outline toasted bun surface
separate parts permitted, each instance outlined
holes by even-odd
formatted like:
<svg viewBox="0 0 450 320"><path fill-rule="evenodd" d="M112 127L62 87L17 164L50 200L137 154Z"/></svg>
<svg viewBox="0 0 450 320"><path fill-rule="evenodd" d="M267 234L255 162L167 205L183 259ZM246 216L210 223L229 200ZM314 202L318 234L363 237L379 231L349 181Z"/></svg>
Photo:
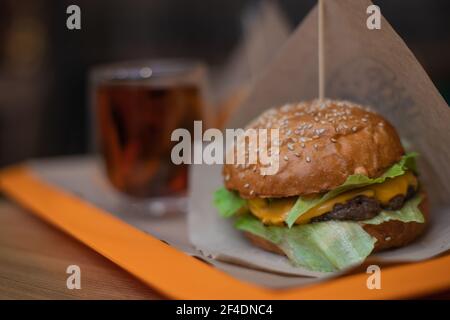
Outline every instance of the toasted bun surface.
<svg viewBox="0 0 450 320"><path fill-rule="evenodd" d="M425 230L429 223L429 211L427 199L424 194L424 198L419 207L425 218L425 222L421 223L411 222L407 223L392 220L378 225L363 225L364 230L372 236L377 239L374 250L376 252L392 248L401 247L410 243L420 236ZM284 255L283 251L274 244L260 237L244 231L244 234L254 245L271 252Z"/></svg>
<svg viewBox="0 0 450 320"><path fill-rule="evenodd" d="M229 164L224 165L223 174L225 178L225 185L228 189L238 191L241 197L245 198L284 197L314 194L330 190L342 184L350 174L360 173L372 177L380 176L385 170L398 161L404 153L398 134L391 124L381 116L358 105L348 102L327 100L322 102L316 101L285 105L279 108L268 110L250 124L246 129L280 129L280 139L279 170L277 174L264 176L260 175L260 164L244 166L237 166Z"/></svg>
<svg viewBox="0 0 450 320"><path fill-rule="evenodd" d="M412 222L406 223L399 221L392 220L378 225L363 225L364 230L377 239L374 251L379 251L391 248L400 247L404 246L413 241L423 233L429 223L429 212L428 201L426 195L422 194L423 199L419 206L420 209L425 219L425 223L420 223Z"/></svg>

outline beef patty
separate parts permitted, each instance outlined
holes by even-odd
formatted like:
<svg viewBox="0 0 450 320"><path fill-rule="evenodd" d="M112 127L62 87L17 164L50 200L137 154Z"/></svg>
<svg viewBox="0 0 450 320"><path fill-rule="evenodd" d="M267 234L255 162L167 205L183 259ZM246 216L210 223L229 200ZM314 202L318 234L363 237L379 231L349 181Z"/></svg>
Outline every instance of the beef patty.
<svg viewBox="0 0 450 320"><path fill-rule="evenodd" d="M416 192L414 188L410 186L406 195L398 195L392 198L388 203L384 205L378 200L374 198L363 196L358 196L350 200L344 204L338 204L334 205L333 210L320 216L311 219L311 222L317 222L333 220L351 220L355 221L366 220L374 217L384 209L387 210L397 210L401 209L406 201L413 197Z"/></svg>

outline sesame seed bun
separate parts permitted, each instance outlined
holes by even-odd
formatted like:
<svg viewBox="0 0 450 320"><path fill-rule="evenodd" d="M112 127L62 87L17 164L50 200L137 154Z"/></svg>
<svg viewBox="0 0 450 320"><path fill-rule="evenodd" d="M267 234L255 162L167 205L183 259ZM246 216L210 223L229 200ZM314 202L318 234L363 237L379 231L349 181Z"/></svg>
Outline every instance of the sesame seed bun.
<svg viewBox="0 0 450 320"><path fill-rule="evenodd" d="M372 178L380 175L393 164L399 161L404 152L397 132L389 122L378 114L351 102L330 100L322 101L315 100L309 102L290 104L269 110L253 121L247 128L256 129L265 129L280 128L279 170L277 174L264 176L260 175L260 164L244 166L224 165L223 174L225 178L225 186L230 190L236 190L242 198L273 198L315 194L331 190L345 182L347 177L356 173L364 174Z"/></svg>

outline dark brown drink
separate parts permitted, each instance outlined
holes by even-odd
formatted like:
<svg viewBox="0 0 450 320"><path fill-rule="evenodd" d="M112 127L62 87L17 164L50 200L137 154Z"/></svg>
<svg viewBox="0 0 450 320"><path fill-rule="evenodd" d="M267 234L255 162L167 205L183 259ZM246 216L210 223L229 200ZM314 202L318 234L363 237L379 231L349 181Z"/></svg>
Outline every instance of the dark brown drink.
<svg viewBox="0 0 450 320"><path fill-rule="evenodd" d="M178 128L187 128L193 137L193 126L194 120L203 120L203 101L200 85L176 82L158 83L135 81L108 81L99 85L96 92L97 112L99 127L100 146L105 160L108 178L116 188L130 195L138 197L167 197L185 194L187 186L187 165L174 165L171 160L171 149L177 142L171 142L171 133Z"/></svg>

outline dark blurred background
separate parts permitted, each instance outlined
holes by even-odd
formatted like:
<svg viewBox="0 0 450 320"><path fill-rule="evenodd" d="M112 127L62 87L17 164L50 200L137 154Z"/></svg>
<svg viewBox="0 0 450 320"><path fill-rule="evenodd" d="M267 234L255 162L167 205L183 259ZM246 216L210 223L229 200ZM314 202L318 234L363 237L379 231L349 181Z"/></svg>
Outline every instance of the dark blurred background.
<svg viewBox="0 0 450 320"><path fill-rule="evenodd" d="M203 60L211 66L219 66L224 63L242 35L241 15L244 11L258 3L253 0L177 0L77 0L0 0L0 166L32 157L85 153L88 148L89 127L87 114L88 72L93 65L116 61L158 57L190 57ZM374 2L381 6L382 12L413 51L447 101L450 97L450 4L448 0L382 0ZM293 26L298 24L313 6L317 0L279 0L279 5ZM80 5L82 14L82 31L69 31L66 27L66 7L72 4Z"/></svg>

